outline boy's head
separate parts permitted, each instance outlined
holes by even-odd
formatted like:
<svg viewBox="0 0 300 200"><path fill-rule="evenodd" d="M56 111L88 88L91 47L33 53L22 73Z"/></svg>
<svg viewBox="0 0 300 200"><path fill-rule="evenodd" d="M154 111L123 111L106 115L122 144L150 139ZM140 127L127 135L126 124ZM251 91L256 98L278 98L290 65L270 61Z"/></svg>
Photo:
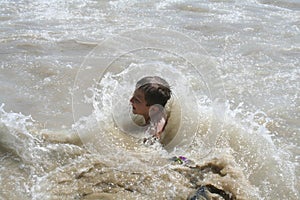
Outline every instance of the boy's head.
<svg viewBox="0 0 300 200"><path fill-rule="evenodd" d="M150 116L149 115L149 110L150 106L157 104L162 106L163 107L164 107L171 96L171 92L169 84L163 79L157 76L147 76L138 81L133 96L130 100L131 103L133 108L133 113L143 115L145 119Z"/></svg>

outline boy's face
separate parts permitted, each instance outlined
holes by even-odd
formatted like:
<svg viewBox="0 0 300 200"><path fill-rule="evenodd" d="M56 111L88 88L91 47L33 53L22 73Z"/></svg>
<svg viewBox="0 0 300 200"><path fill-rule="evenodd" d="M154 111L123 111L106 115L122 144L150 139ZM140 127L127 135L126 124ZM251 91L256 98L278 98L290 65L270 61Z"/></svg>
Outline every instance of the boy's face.
<svg viewBox="0 0 300 200"><path fill-rule="evenodd" d="M147 101L146 103L144 92L138 89L136 89L131 99L130 100L132 107L132 112L135 114L143 115L144 117L149 115L149 110L150 106L147 106Z"/></svg>

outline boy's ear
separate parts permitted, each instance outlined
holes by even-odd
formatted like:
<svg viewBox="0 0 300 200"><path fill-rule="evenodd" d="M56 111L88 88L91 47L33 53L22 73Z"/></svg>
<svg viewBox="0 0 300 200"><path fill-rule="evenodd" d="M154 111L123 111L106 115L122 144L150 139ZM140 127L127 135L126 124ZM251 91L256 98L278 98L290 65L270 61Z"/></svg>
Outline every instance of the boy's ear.
<svg viewBox="0 0 300 200"><path fill-rule="evenodd" d="M151 105L153 106L150 106L149 111L149 115L150 117L155 115L159 112L159 108L155 105Z"/></svg>
<svg viewBox="0 0 300 200"><path fill-rule="evenodd" d="M164 107L158 104L156 104L151 106L150 106L149 110L149 114L150 116L155 114L159 114L159 113L163 115L165 114L165 110Z"/></svg>
<svg viewBox="0 0 300 200"><path fill-rule="evenodd" d="M153 112L158 112L159 111L159 107L157 105L153 105L149 107L151 108L148 110L151 110Z"/></svg>

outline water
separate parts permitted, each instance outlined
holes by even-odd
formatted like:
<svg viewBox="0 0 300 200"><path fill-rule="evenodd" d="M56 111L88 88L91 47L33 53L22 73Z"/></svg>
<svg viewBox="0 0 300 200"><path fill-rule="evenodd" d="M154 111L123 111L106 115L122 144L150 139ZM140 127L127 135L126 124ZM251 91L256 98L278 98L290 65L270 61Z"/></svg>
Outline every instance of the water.
<svg viewBox="0 0 300 200"><path fill-rule="evenodd" d="M233 199L299 199L300 107L299 95L300 81L299 59L300 55L299 37L300 5L299 0L261 1L196 1L176 0L154 1L103 1L79 0L67 2L54 0L48 1L2 1L0 9L1 72L0 107L1 186L0 199L186 199L204 185L218 189ZM170 121L170 129L176 136L164 149L158 145L148 146L143 144L134 132L123 126L124 121L131 118L128 100L133 91L135 82L145 74L159 74L167 79L173 87L177 104L173 108L173 117ZM175 163L169 159L180 154L195 162L187 166ZM221 192L216 192L210 195L220 197ZM179 124L179 131L174 127Z"/></svg>

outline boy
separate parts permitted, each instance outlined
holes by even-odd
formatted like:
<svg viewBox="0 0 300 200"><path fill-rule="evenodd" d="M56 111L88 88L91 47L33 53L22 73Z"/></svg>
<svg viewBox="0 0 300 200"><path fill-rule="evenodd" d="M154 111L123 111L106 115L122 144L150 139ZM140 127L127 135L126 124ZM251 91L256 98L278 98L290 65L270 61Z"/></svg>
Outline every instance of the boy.
<svg viewBox="0 0 300 200"><path fill-rule="evenodd" d="M169 84L163 79L157 76L147 76L138 81L136 85L136 88L132 97L130 100L132 107L132 112L135 114L142 115L145 121L146 125L150 125L147 131L153 136L158 139L160 139L166 125L167 121L167 116L164 108L171 96L171 92Z"/></svg>

